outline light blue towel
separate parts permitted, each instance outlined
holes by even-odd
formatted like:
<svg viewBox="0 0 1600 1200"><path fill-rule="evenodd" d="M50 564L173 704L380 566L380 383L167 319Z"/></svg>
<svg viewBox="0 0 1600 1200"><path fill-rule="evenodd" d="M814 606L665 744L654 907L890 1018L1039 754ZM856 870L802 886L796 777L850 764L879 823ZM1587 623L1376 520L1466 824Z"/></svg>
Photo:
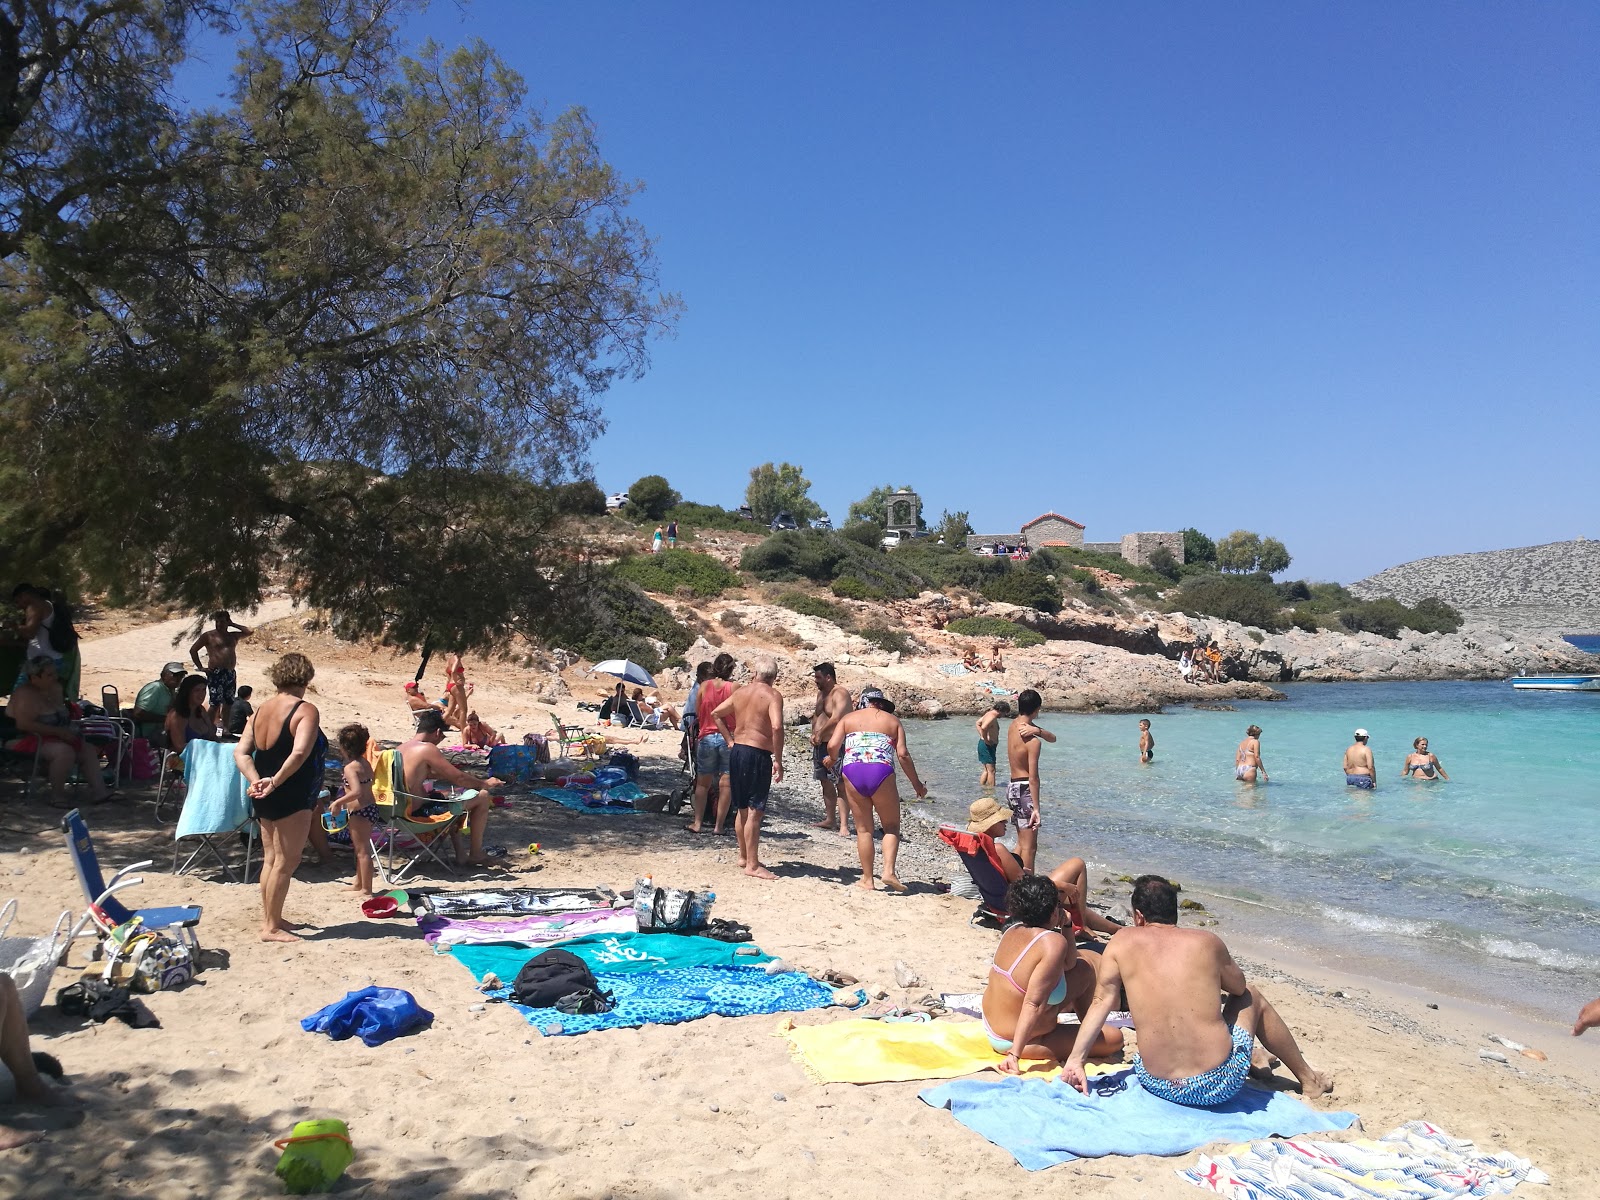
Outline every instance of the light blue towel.
<svg viewBox="0 0 1600 1200"><path fill-rule="evenodd" d="M236 831L253 816L247 792L248 782L238 768L233 755L233 744L191 739L181 754L187 791L177 823L175 839Z"/></svg>
<svg viewBox="0 0 1600 1200"><path fill-rule="evenodd" d="M532 794L554 801L570 809L597 815L635 815L637 811L628 803L607 803L603 792L593 789L540 787L532 789Z"/></svg>
<svg viewBox="0 0 1600 1200"><path fill-rule="evenodd" d="M1077 1158L1140 1154L1177 1155L1215 1141L1243 1142L1259 1138L1344 1129L1357 1121L1355 1113L1316 1111L1289 1095L1246 1086L1231 1102L1208 1108L1192 1108L1162 1100L1145 1091L1134 1076L1126 1075L1103 1084L1094 1080L1088 1097L1054 1078L960 1079L922 1091L919 1098L934 1107L948 1108L956 1119L1009 1153L1027 1170L1038 1170Z"/></svg>

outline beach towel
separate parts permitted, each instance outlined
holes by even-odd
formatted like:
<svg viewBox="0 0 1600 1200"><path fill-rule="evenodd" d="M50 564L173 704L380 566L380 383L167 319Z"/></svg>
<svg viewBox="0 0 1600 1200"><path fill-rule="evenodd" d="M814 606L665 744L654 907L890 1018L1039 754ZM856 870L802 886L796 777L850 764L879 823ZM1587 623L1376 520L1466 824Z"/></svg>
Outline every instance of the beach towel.
<svg viewBox="0 0 1600 1200"><path fill-rule="evenodd" d="M535 914L502 919L452 918L427 915L419 916L418 923L427 941L438 946L473 944L508 943L526 946L541 946L593 933L637 933L637 918L631 909L616 910L605 908L583 912L569 913Z"/></svg>
<svg viewBox="0 0 1600 1200"><path fill-rule="evenodd" d="M252 811L247 791L248 782L235 763L232 744L193 739L187 743L182 753L184 775L188 788L179 816L175 835L176 839L234 831L251 818Z"/></svg>
<svg viewBox="0 0 1600 1200"><path fill-rule="evenodd" d="M592 1014L565 1014L553 1008L535 1009L513 1004L545 1036L571 1035L606 1029L637 1027L650 1024L674 1024L714 1015L734 1017L798 1011L831 1006L834 990L797 971L771 974L760 968L728 967L701 967L620 973L596 973L600 990L611 992L616 1006L611 1012ZM509 987L488 994L497 999L509 996Z"/></svg>
<svg viewBox="0 0 1600 1200"><path fill-rule="evenodd" d="M378 756L373 768L373 779L371 788L376 804L389 807L393 802L393 791L394 763L398 755L398 750L383 750Z"/></svg>
<svg viewBox="0 0 1600 1200"><path fill-rule="evenodd" d="M941 674L954 677L964 675L969 673L967 668L962 663L947 663L945 664L939 664L937 668Z"/></svg>
<svg viewBox="0 0 1600 1200"><path fill-rule="evenodd" d="M791 1053L814 1081L862 1084L956 1078L998 1068L1005 1056L993 1050L980 1022L939 1020L929 1023L887 1023L875 1020L859 1019L788 1029L784 1034L791 1043ZM1059 1065L1048 1061L1023 1061L1025 1076L1047 1076L1059 1070ZM1131 1071L1131 1066L1086 1065L1090 1077Z"/></svg>
<svg viewBox="0 0 1600 1200"><path fill-rule="evenodd" d="M408 991L378 986L369 986L358 990L302 1019L300 1023L305 1031L325 1033L335 1041L357 1036L370 1048L430 1025L434 1015L420 1006Z"/></svg>
<svg viewBox="0 0 1600 1200"><path fill-rule="evenodd" d="M1357 1116L1348 1112L1322 1113L1287 1095L1247 1086L1229 1102L1209 1108L1188 1108L1150 1095L1131 1074L1119 1078L1091 1080L1091 1094L1083 1095L1067 1084L1034 1078L959 1080L922 1091L919 1098L936 1108L948 1108L958 1121L1009 1153L1027 1170L1038 1170L1077 1158L1141 1154L1176 1155L1216 1141L1234 1141L1349 1128Z"/></svg>
<svg viewBox="0 0 1600 1200"><path fill-rule="evenodd" d="M772 959L749 944L736 945L705 938L666 934L628 933L614 934L596 933L561 941L559 947L581 958L596 973L622 974L670 968L758 966ZM510 945L457 945L451 952L479 981L490 971L506 982L514 979L524 964L541 951ZM740 950L754 950L753 954L736 954Z"/></svg>
<svg viewBox="0 0 1600 1200"><path fill-rule="evenodd" d="M577 811L602 815L631 815L637 812L630 803L608 801L604 792L594 789L560 788L543 787L532 789L532 794L550 800Z"/></svg>
<svg viewBox="0 0 1600 1200"><path fill-rule="evenodd" d="M1230 1200L1299 1200L1308 1196L1331 1200L1436 1200L1509 1194L1522 1182L1548 1184L1548 1176L1526 1160L1507 1152L1483 1153L1472 1142L1454 1138L1429 1122L1412 1121L1378 1139L1346 1143L1255 1141L1217 1156L1201 1155L1196 1167L1177 1171L1178 1176Z"/></svg>
<svg viewBox="0 0 1600 1200"><path fill-rule="evenodd" d="M411 897L414 912L457 918L502 915L506 916L586 911L609 907L613 894L599 889L571 888L567 889L546 888L542 889L494 889L428 894L416 893Z"/></svg>

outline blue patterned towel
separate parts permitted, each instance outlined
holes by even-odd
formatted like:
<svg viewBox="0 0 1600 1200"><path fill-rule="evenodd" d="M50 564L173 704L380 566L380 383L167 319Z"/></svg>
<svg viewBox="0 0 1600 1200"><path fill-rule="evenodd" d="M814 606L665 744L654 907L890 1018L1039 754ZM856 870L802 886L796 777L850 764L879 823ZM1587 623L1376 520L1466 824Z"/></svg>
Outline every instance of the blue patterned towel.
<svg viewBox="0 0 1600 1200"><path fill-rule="evenodd" d="M759 968L731 967L695 967L614 974L596 973L600 990L611 992L617 1006L611 1012L588 1015L564 1014L553 1008L535 1009L513 1004L545 1036L569 1035L604 1029L637 1027L649 1024L675 1024L712 1015L743 1016L800 1011L826 1007L833 1003L833 990L798 971L770 975ZM488 994L495 999L509 997L509 987Z"/></svg>
<svg viewBox="0 0 1600 1200"><path fill-rule="evenodd" d="M1186 1107L1157 1098L1143 1089L1135 1077L1102 1084L1095 1080L1089 1096L1053 1079L1022 1078L957 1080L922 1091L919 1098L937 1108L949 1108L955 1119L1008 1152L1027 1170L1038 1170L1080 1157L1145 1154L1177 1155L1216 1141L1238 1142L1261 1138L1349 1128L1358 1118L1351 1112L1321 1112L1288 1095L1246 1086L1231 1102L1207 1108Z"/></svg>
<svg viewBox="0 0 1600 1200"><path fill-rule="evenodd" d="M576 811L600 815L635 815L637 811L629 804L615 804L607 803L604 792L593 789L582 789L543 787L532 789L532 794L551 800Z"/></svg>

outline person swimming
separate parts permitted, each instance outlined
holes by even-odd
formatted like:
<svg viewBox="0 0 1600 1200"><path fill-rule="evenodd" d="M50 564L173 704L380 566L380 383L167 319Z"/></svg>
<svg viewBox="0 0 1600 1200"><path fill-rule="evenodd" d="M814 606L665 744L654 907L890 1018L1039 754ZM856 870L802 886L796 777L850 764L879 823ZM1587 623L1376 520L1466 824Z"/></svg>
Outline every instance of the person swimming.
<svg viewBox="0 0 1600 1200"><path fill-rule="evenodd" d="M887 734L873 731L856 731L845 734L840 770L848 782L864 797L870 798L895 769L896 749L893 741Z"/></svg>

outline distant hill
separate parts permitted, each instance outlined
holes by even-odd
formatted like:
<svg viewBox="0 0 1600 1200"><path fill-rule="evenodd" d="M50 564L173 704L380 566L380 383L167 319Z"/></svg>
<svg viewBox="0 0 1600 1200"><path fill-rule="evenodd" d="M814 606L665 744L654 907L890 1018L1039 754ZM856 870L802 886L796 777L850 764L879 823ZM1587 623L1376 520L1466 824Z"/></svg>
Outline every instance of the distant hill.
<svg viewBox="0 0 1600 1200"><path fill-rule="evenodd" d="M1583 627L1593 624L1593 615L1600 606L1600 541L1578 540L1518 548L1426 558L1392 567L1348 586L1358 595L1368 599L1388 596L1410 605L1427 596L1437 596L1475 619L1505 618L1508 624L1522 625L1537 612L1539 625Z"/></svg>

